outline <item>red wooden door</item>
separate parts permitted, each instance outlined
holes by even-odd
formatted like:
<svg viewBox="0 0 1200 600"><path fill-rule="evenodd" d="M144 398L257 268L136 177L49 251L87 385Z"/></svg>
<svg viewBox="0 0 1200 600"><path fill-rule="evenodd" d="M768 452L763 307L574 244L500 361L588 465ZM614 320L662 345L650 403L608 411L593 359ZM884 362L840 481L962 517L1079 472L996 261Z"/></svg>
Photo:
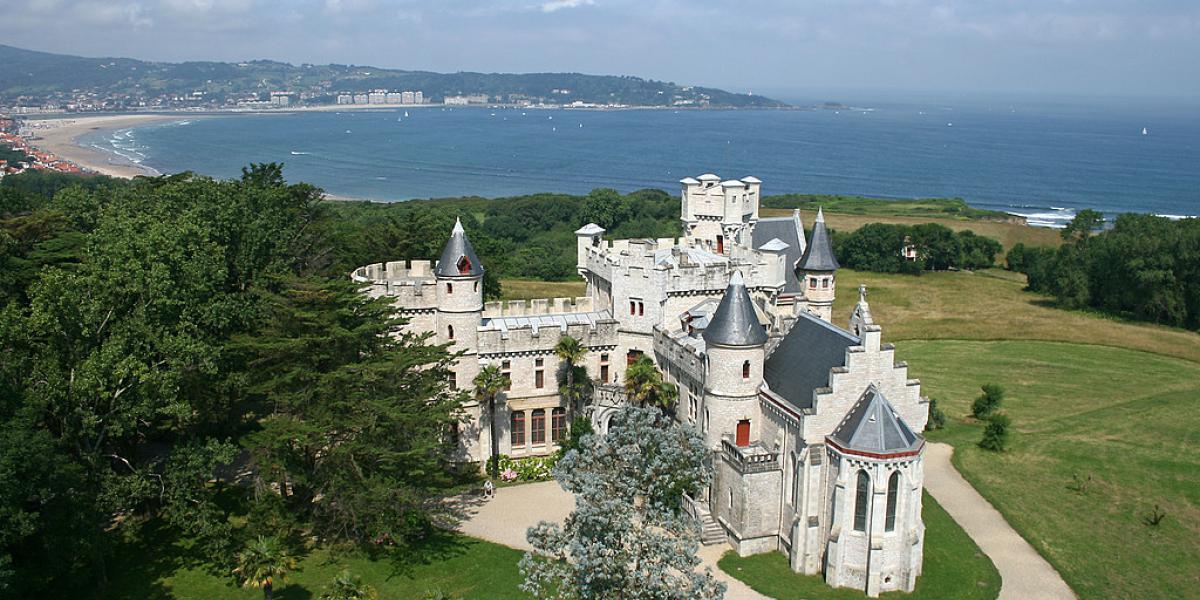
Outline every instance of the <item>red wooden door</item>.
<svg viewBox="0 0 1200 600"><path fill-rule="evenodd" d="M724 254L724 238L721 234L716 237L717 249L717 254Z"/></svg>
<svg viewBox="0 0 1200 600"><path fill-rule="evenodd" d="M749 445L750 431L750 420L742 420L737 423L735 443L739 447L745 447Z"/></svg>

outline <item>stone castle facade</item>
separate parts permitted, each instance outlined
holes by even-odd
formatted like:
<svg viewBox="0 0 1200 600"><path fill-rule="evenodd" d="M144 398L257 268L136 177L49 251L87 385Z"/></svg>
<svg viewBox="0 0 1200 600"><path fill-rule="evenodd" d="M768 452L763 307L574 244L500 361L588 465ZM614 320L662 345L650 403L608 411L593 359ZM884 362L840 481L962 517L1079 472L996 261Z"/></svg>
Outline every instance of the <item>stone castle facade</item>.
<svg viewBox="0 0 1200 600"><path fill-rule="evenodd" d="M608 240L604 229L591 223L576 231L578 272L587 285L583 298L484 303L482 291L483 268L461 224L456 224L439 260L383 263L361 267L352 274L372 295L392 297L413 331L434 332L434 339L464 353L455 366L451 386L468 390L483 365L496 365L512 380L495 413L500 452L516 458L551 454L567 432L567 409L558 393L559 361L553 351L561 336L571 335L589 350L582 365L595 384L588 413L601 434L624 401L622 381L626 366L646 354L679 390L675 419L697 427L713 452L714 482L684 505L702 525L706 543L727 543L743 555L779 550L798 573L821 574L831 586L861 589L871 596L894 590L912 591L922 567L924 527L921 517L924 439L920 436L928 418L928 403L873 321L864 288L844 328L832 323L838 267L820 211L807 237L798 211L787 217L761 218L759 179L724 180L708 174L681 180L681 237L665 239ZM492 446L483 408L473 400L464 406L470 425L460 432L460 459L483 462Z"/></svg>

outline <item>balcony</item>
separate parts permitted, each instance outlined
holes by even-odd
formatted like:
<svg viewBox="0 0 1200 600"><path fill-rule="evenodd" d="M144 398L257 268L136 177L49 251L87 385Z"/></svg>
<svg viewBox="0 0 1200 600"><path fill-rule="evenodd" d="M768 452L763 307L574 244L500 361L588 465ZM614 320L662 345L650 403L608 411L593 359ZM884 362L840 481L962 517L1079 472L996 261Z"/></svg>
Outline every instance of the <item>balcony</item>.
<svg viewBox="0 0 1200 600"><path fill-rule="evenodd" d="M722 438L722 458L742 474L748 474L775 471L780 469L778 452L771 452L764 448L756 442L744 447L738 446L727 436Z"/></svg>

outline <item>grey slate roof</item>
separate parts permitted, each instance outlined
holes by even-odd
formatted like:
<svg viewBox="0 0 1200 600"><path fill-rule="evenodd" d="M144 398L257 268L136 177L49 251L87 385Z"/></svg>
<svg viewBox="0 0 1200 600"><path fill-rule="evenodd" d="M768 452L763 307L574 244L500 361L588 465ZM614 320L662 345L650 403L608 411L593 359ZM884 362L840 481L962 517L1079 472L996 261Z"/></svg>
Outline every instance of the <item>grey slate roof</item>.
<svg viewBox="0 0 1200 600"><path fill-rule="evenodd" d="M764 344L768 337L766 330L759 321L752 300L747 291L740 271L735 271L729 282L726 292L704 331L703 338L706 343L727 346L755 346Z"/></svg>
<svg viewBox="0 0 1200 600"><path fill-rule="evenodd" d="M800 261L799 269L806 271L836 271L839 266L833 252L831 241L824 221L823 212L819 209L809 241L809 245Z"/></svg>
<svg viewBox="0 0 1200 600"><path fill-rule="evenodd" d="M460 220L457 219L450 238L444 248L435 269L435 275L449 277L477 277L485 273L481 263L464 231ZM458 265L463 256L470 262L470 268L464 273L460 273Z"/></svg>
<svg viewBox="0 0 1200 600"><path fill-rule="evenodd" d="M919 449L924 439L912 431L894 409L883 394L872 384L864 393L830 436L838 445L847 450L879 454L887 454L909 452Z"/></svg>
<svg viewBox="0 0 1200 600"><path fill-rule="evenodd" d="M765 362L764 367L764 380L771 391L799 409L812 408L814 389L828 387L830 369L845 365L847 347L860 345L860 339L810 314L802 313Z"/></svg>
<svg viewBox="0 0 1200 600"><path fill-rule="evenodd" d="M775 239L782 241L789 247L785 251L787 271L785 281L784 293L798 293L802 291L801 284L794 270L806 248L806 241L798 209L789 217L761 218L754 227L752 244L755 249L762 249Z"/></svg>

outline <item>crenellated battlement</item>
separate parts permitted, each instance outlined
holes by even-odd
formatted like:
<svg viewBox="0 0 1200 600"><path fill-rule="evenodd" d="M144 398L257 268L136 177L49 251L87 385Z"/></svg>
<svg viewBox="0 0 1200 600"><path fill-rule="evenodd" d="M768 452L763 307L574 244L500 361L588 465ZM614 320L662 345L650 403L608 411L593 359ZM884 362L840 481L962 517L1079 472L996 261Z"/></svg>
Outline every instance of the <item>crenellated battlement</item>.
<svg viewBox="0 0 1200 600"><path fill-rule="evenodd" d="M367 292L370 297L375 298L386 296L395 298L395 304L402 309L418 309L436 306L436 279L433 273L431 260L413 260L371 264L359 268L352 272L351 277L356 282L369 285Z"/></svg>
<svg viewBox="0 0 1200 600"><path fill-rule="evenodd" d="M585 312L592 312L597 310L593 298L589 297L576 297L574 298L547 298L527 300L493 301L484 304L483 318L513 317Z"/></svg>
<svg viewBox="0 0 1200 600"><path fill-rule="evenodd" d="M618 333L616 320L607 319L589 323L571 323L564 326L557 324L545 325L525 324L515 327L480 329L478 333L478 351L480 355L532 352L551 352L565 334L578 340L584 346L591 348L605 348L617 345Z"/></svg>
<svg viewBox="0 0 1200 600"><path fill-rule="evenodd" d="M352 278L356 281L364 283L371 282L377 283L388 282L399 282L411 279L431 279L435 278L432 261L428 260L413 260L409 261L392 261L384 263L376 263L360 267L352 273Z"/></svg>

